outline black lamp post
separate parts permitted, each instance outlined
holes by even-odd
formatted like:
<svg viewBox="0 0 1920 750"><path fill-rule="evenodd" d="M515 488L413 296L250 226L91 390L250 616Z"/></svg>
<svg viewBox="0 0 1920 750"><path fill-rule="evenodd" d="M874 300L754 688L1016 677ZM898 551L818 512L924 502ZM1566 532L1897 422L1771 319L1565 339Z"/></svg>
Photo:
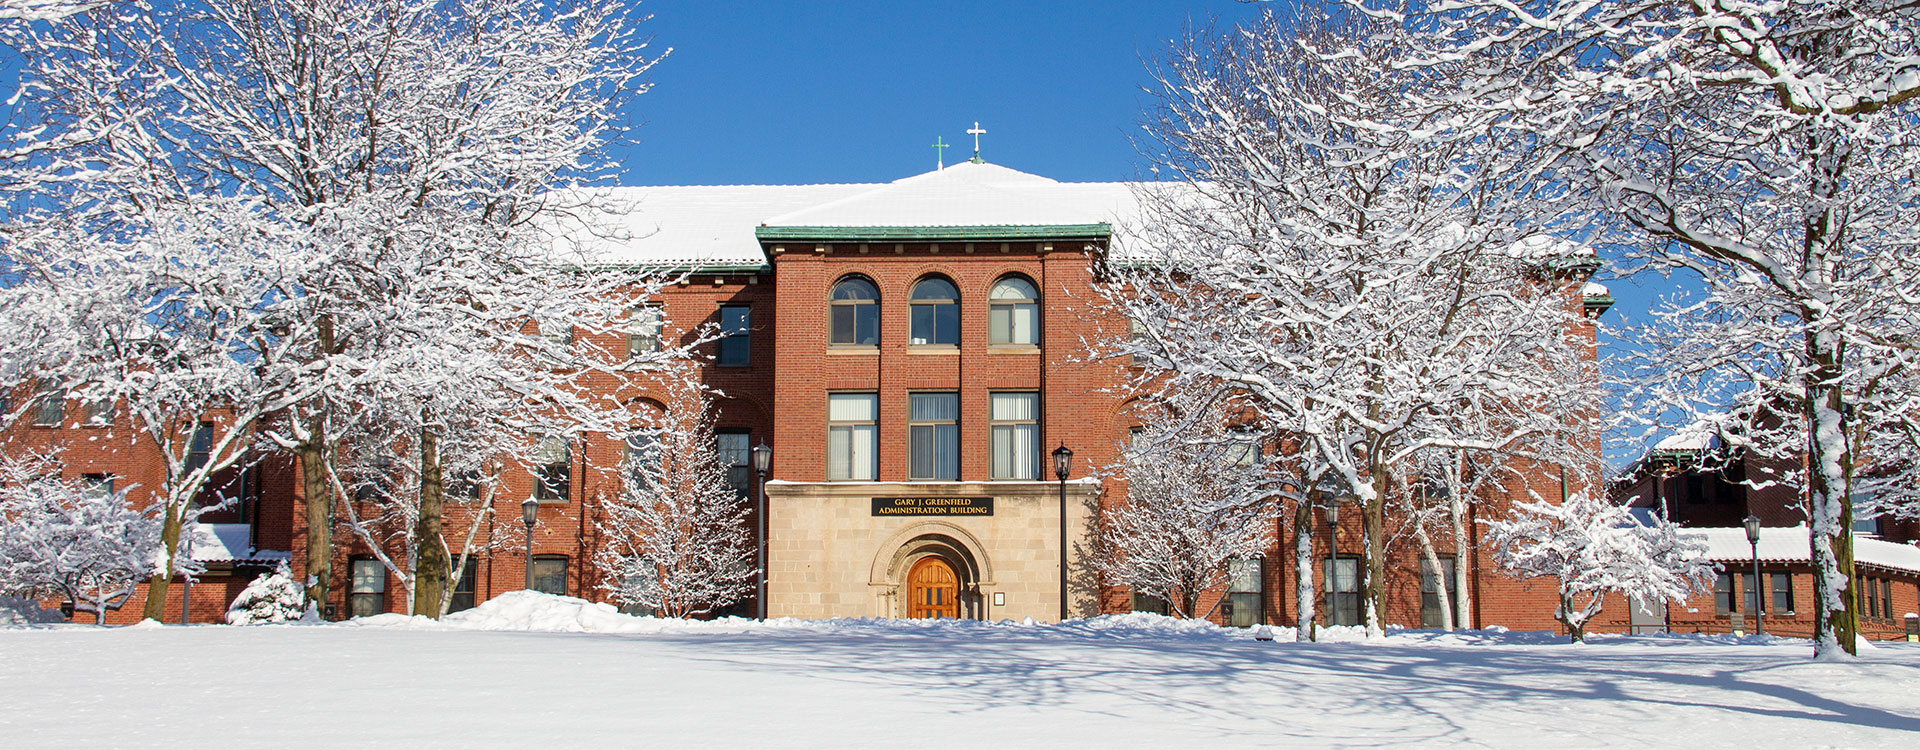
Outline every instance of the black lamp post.
<svg viewBox="0 0 1920 750"><path fill-rule="evenodd" d="M1327 625L1332 626L1338 624L1338 613L1337 609L1338 599L1337 548L1338 514L1339 496L1329 497L1325 513L1326 520L1329 531L1329 552L1327 574L1327 596L1328 602Z"/></svg>
<svg viewBox="0 0 1920 750"><path fill-rule="evenodd" d="M537 522L538 501L531 497L521 503L522 519L525 530L525 589L530 591L534 589L534 574L532 564L532 541L531 534Z"/></svg>
<svg viewBox="0 0 1920 750"><path fill-rule="evenodd" d="M757 564L759 570L756 600L759 618L765 620L768 614L767 597L767 553L768 507L765 486L773 452L763 441L750 451L752 468L758 476L758 507L757 512L758 542L756 550Z"/></svg>
<svg viewBox="0 0 1920 750"><path fill-rule="evenodd" d="M1765 608L1764 597L1766 590L1761 578L1757 550L1757 545L1760 535L1760 520L1755 516L1750 514L1743 521L1746 535L1749 541L1752 552L1753 583L1751 588L1754 601L1755 635L1764 635L1763 617Z"/></svg>
<svg viewBox="0 0 1920 750"><path fill-rule="evenodd" d="M1073 452L1062 444L1051 453L1054 471L1059 482L1060 538L1059 577L1060 619L1063 623L1068 618L1067 557L1067 506L1065 482L1070 475Z"/></svg>

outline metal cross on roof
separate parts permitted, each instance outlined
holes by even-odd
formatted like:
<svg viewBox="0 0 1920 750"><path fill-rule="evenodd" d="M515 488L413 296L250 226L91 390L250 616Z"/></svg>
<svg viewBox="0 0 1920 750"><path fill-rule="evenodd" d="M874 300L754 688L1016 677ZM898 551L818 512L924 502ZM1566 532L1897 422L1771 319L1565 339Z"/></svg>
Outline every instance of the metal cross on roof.
<svg viewBox="0 0 1920 750"><path fill-rule="evenodd" d="M944 153L944 149L949 147L949 144L945 144L943 137L936 137L936 143L931 146L936 149L937 159L937 169L944 169L944 164L943 159Z"/></svg>
<svg viewBox="0 0 1920 750"><path fill-rule="evenodd" d="M976 121L973 127L965 132L974 137L974 146L973 161L977 163L981 162L979 137L987 132L978 125L980 124Z"/></svg>

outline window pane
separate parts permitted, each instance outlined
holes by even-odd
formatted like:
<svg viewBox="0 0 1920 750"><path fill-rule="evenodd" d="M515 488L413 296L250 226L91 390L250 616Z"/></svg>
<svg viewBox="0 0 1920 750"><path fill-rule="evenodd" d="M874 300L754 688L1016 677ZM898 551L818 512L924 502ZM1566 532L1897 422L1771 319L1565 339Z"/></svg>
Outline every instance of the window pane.
<svg viewBox="0 0 1920 750"><path fill-rule="evenodd" d="M1261 562L1258 558L1230 559L1228 566L1228 591L1237 593L1256 592L1262 591Z"/></svg>
<svg viewBox="0 0 1920 750"><path fill-rule="evenodd" d="M879 306L868 304L854 307L856 312L855 327L855 344L865 346L873 346L878 344L879 318Z"/></svg>
<svg viewBox="0 0 1920 750"><path fill-rule="evenodd" d="M877 414L877 394L830 394L828 420L833 421L875 421Z"/></svg>
<svg viewBox="0 0 1920 750"><path fill-rule="evenodd" d="M911 322L910 343L914 345L924 345L934 343L936 336L934 313L934 306L922 305L916 305L911 308Z"/></svg>
<svg viewBox="0 0 1920 750"><path fill-rule="evenodd" d="M991 397L991 418L996 421L1031 421L1037 419L1038 393L994 393Z"/></svg>
<svg viewBox="0 0 1920 750"><path fill-rule="evenodd" d="M567 558L563 557L536 557L533 562L533 590L554 594L566 595Z"/></svg>
<svg viewBox="0 0 1920 750"><path fill-rule="evenodd" d="M1020 479L1031 480L1038 479L1039 467L1038 426L1033 424L1017 425L995 425L993 429L993 441L994 479Z"/></svg>
<svg viewBox="0 0 1920 750"><path fill-rule="evenodd" d="M716 432L717 451L722 465L727 467L728 482L737 494L744 497L751 491L749 455L749 432Z"/></svg>
<svg viewBox="0 0 1920 750"><path fill-rule="evenodd" d="M1029 303L1012 305L1012 330L1013 334L1010 344L1037 344L1038 323L1037 305Z"/></svg>
<svg viewBox="0 0 1920 750"><path fill-rule="evenodd" d="M1031 283L1023 279L1015 278L1007 278L997 282L990 294L991 299L1037 299L1037 291Z"/></svg>
<svg viewBox="0 0 1920 750"><path fill-rule="evenodd" d="M938 278L927 278L917 283L911 293L911 300L956 300L958 296L957 288L951 283L944 279Z"/></svg>
<svg viewBox="0 0 1920 750"><path fill-rule="evenodd" d="M866 279L854 277L845 279L837 283L831 291L831 300L878 300L877 288Z"/></svg>
<svg viewBox="0 0 1920 750"><path fill-rule="evenodd" d="M1774 612L1783 613L1794 611L1791 586L1791 575L1783 573L1774 573L1770 575L1772 583L1772 607Z"/></svg>
<svg viewBox="0 0 1920 750"><path fill-rule="evenodd" d="M909 419L915 421L957 421L959 414L959 406L957 394L949 393L910 393L910 410Z"/></svg>
<svg viewBox="0 0 1920 750"><path fill-rule="evenodd" d="M839 344L856 344L856 330L855 319L856 307L843 305L831 307L831 326L830 343Z"/></svg>
<svg viewBox="0 0 1920 750"><path fill-rule="evenodd" d="M723 337L719 343L718 364L724 366L747 366L750 362L750 351L751 307L743 305L725 305L720 307L720 329Z"/></svg>
<svg viewBox="0 0 1920 750"><path fill-rule="evenodd" d="M959 305L938 305L934 306L936 330L933 341L934 344L957 345L959 341L958 329L959 325Z"/></svg>
<svg viewBox="0 0 1920 750"><path fill-rule="evenodd" d="M360 558L352 561L351 566L350 591L356 593L381 593L385 592L386 577L384 568L377 559Z"/></svg>
<svg viewBox="0 0 1920 750"><path fill-rule="evenodd" d="M910 427L909 478L916 479L927 479L936 477L933 425L915 425Z"/></svg>

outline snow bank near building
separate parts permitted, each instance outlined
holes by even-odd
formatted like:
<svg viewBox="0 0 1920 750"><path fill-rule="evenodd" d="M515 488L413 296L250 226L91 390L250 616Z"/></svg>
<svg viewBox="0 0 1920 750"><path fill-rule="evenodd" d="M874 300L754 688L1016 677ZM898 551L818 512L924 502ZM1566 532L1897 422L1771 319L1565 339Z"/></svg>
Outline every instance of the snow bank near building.
<svg viewBox="0 0 1920 750"><path fill-rule="evenodd" d="M689 620L627 615L608 604L537 592L517 591L503 594L472 609L448 615L440 620L391 613L334 623L346 627L427 630L454 630L657 635L726 634L839 634L923 636L975 640L983 638L1020 639L1238 641L1256 640L1254 629L1223 627L1204 620L1182 619L1140 612L1075 619L1062 624L1021 621L849 618L817 620L782 618L761 621L739 618ZM1454 631L1390 629L1386 638L1372 641L1409 645L1504 645L1565 643L1565 637L1548 632L1520 632L1499 628ZM1337 626L1320 629L1319 640L1331 643L1368 642L1364 627ZM1273 642L1286 643L1296 640L1294 627L1267 626Z"/></svg>

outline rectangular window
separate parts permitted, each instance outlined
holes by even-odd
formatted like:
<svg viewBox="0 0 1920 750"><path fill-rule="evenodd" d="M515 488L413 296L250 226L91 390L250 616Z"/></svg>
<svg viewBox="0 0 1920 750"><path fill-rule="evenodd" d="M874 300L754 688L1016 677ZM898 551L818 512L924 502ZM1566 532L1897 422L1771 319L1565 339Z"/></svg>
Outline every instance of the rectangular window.
<svg viewBox="0 0 1920 750"><path fill-rule="evenodd" d="M1168 601L1160 597L1137 592L1132 595L1131 606L1132 611L1141 612L1149 612L1162 615L1170 615L1170 606Z"/></svg>
<svg viewBox="0 0 1920 750"><path fill-rule="evenodd" d="M114 479L111 474L99 473L87 473L81 475L83 488L93 497L102 499L111 497L114 491Z"/></svg>
<svg viewBox="0 0 1920 750"><path fill-rule="evenodd" d="M1040 453L1038 415L1039 393L992 393L991 398L993 479L1034 480L1039 478Z"/></svg>
<svg viewBox="0 0 1920 750"><path fill-rule="evenodd" d="M1755 581L1754 574L1750 572L1740 574L1740 590L1743 612L1753 613L1761 611L1756 608L1756 598L1760 590Z"/></svg>
<svg viewBox="0 0 1920 750"><path fill-rule="evenodd" d="M482 474L479 468L474 467L454 470L446 473L444 479L443 494L447 499L457 502L477 502L481 495Z"/></svg>
<svg viewBox="0 0 1920 750"><path fill-rule="evenodd" d="M908 478L915 480L957 480L959 476L959 436L958 427L959 403L957 393L917 393L909 395L909 465Z"/></svg>
<svg viewBox="0 0 1920 750"><path fill-rule="evenodd" d="M644 556L632 555L622 555L620 569L627 572L620 585L621 590L630 595L635 592L651 590L657 587L657 565L649 563ZM651 606L637 600L618 605L618 612L635 616L656 616L656 610Z"/></svg>
<svg viewBox="0 0 1920 750"><path fill-rule="evenodd" d="M1734 611L1735 592L1733 574L1726 572L1721 572L1716 575L1714 587L1715 610L1717 614L1726 614Z"/></svg>
<svg viewBox="0 0 1920 750"><path fill-rule="evenodd" d="M470 555L465 564L453 577L453 590L448 609L449 613L462 611L473 608L475 604L477 558ZM450 565L457 565L461 557L456 554L451 558Z"/></svg>
<svg viewBox="0 0 1920 750"><path fill-rule="evenodd" d="M1227 597L1223 614L1227 625L1235 627L1250 627L1261 623L1263 619L1262 593L1263 589L1262 558L1242 558L1229 561L1228 570Z"/></svg>
<svg viewBox="0 0 1920 750"><path fill-rule="evenodd" d="M380 561L372 557L361 556L350 559L350 576L348 593L350 618L376 615L385 612L386 572Z"/></svg>
<svg viewBox="0 0 1920 750"><path fill-rule="evenodd" d="M1878 517L1861 513L1856 513L1853 517L1851 529L1856 536L1878 536L1879 528ZM1871 496L1865 493L1855 494L1853 500L1855 509L1861 507L1861 503L1871 500Z"/></svg>
<svg viewBox="0 0 1920 750"><path fill-rule="evenodd" d="M648 429L630 433L626 439L622 467L629 490L636 492L644 492L649 490L658 475L661 449L659 444L660 440L658 431Z"/></svg>
<svg viewBox="0 0 1920 750"><path fill-rule="evenodd" d="M1130 344L1136 349L1130 356L1130 364L1137 366L1144 365L1148 362L1149 357L1144 351L1149 341L1145 325L1137 319L1129 319Z"/></svg>
<svg viewBox="0 0 1920 750"><path fill-rule="evenodd" d="M1450 556L1439 556L1439 575L1441 587L1436 587L1434 578L1435 572L1431 563L1425 557L1421 557L1421 615L1423 628L1439 628L1443 626L1444 614L1439 594L1443 589L1447 596L1448 604L1458 600L1454 577L1456 560Z"/></svg>
<svg viewBox="0 0 1920 750"><path fill-rule="evenodd" d="M109 426L113 423L115 414L114 407L115 403L112 398L91 399L85 403L84 424L91 426Z"/></svg>
<svg viewBox="0 0 1920 750"><path fill-rule="evenodd" d="M838 481L874 481L877 475L877 394L828 394L828 479Z"/></svg>
<svg viewBox="0 0 1920 750"><path fill-rule="evenodd" d="M1769 577L1771 581L1772 599L1772 612L1779 614L1783 614L1795 611L1793 596L1791 573L1770 573Z"/></svg>
<svg viewBox="0 0 1920 750"><path fill-rule="evenodd" d="M723 305L719 307L720 329L720 338L717 365L729 367L746 367L750 365L751 319L751 307L744 305Z"/></svg>
<svg viewBox="0 0 1920 750"><path fill-rule="evenodd" d="M48 385L40 388L38 399L35 406L33 424L37 426L60 426L64 420L65 390L56 386Z"/></svg>
<svg viewBox="0 0 1920 750"><path fill-rule="evenodd" d="M749 438L750 433L745 430L721 430L715 432L716 448L719 460L726 469L728 484L739 497L747 497L752 489Z"/></svg>
<svg viewBox="0 0 1920 750"><path fill-rule="evenodd" d="M536 448L534 458L534 496L537 501L551 503L566 503L570 501L570 489L571 467L569 446L563 439L549 437L542 439Z"/></svg>
<svg viewBox="0 0 1920 750"><path fill-rule="evenodd" d="M631 308L629 312L629 333L627 343L629 359L661 351L661 336L664 320L663 308L655 303Z"/></svg>
<svg viewBox="0 0 1920 750"><path fill-rule="evenodd" d="M208 422L199 422L189 439L188 454L183 468L185 473L189 474L207 465L210 460L213 437L213 425Z"/></svg>
<svg viewBox="0 0 1920 750"><path fill-rule="evenodd" d="M559 595L567 595L567 577L568 557L559 555L538 555L533 560L533 590Z"/></svg>
<svg viewBox="0 0 1920 750"><path fill-rule="evenodd" d="M1329 566L1327 560L1321 559L1327 596L1323 597L1322 609L1328 613L1330 625L1354 626L1360 624L1359 570L1357 558L1341 557L1332 561L1333 565Z"/></svg>

